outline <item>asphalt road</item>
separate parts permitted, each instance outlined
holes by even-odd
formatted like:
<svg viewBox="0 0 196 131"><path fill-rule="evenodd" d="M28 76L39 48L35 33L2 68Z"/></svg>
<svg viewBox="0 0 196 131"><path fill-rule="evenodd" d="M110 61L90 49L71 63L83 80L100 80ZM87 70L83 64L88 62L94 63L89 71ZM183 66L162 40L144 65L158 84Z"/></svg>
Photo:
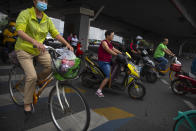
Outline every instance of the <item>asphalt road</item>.
<svg viewBox="0 0 196 131"><path fill-rule="evenodd" d="M154 84L150 84L144 81L144 84L146 88L146 96L141 100L135 100L128 97L127 91L122 92L117 90L108 89L104 91L105 98L98 98L95 94L96 89L82 87L80 79L78 80L70 81L73 85L81 90L85 96L90 106L92 115L91 116L91 123L90 130L95 131L160 131L171 131L174 123L173 117L177 116L177 111L186 111L191 109L195 109L196 101L196 96L189 94L185 96L177 96L173 94L170 88L170 82L167 74ZM18 107L11 101L8 90L8 86L7 79L8 71L1 66L0 67L0 131L21 131L22 129L29 130L33 130L40 131L44 130L51 131L55 129L52 123L49 115L47 103L48 95L52 87L48 87L41 99L35 107L36 111L35 112L28 122L24 122L24 114L22 108ZM189 71L191 60L181 60L183 64L183 68L185 71Z"/></svg>

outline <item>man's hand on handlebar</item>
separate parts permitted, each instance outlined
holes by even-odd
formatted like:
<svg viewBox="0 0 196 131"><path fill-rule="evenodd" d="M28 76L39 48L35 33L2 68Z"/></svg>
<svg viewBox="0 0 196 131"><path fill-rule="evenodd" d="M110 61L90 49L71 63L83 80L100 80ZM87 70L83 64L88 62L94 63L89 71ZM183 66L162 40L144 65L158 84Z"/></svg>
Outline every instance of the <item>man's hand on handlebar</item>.
<svg viewBox="0 0 196 131"><path fill-rule="evenodd" d="M122 54L118 54L117 57L117 59L123 59L124 57L124 55Z"/></svg>
<svg viewBox="0 0 196 131"><path fill-rule="evenodd" d="M70 45L66 46L66 47L73 52L74 50L72 46Z"/></svg>
<svg viewBox="0 0 196 131"><path fill-rule="evenodd" d="M173 54L169 54L173 57L177 56L176 55L172 53Z"/></svg>
<svg viewBox="0 0 196 131"><path fill-rule="evenodd" d="M41 52L45 52L45 48L44 44L39 43L39 42L36 41L33 43L34 47L35 45L37 49Z"/></svg>

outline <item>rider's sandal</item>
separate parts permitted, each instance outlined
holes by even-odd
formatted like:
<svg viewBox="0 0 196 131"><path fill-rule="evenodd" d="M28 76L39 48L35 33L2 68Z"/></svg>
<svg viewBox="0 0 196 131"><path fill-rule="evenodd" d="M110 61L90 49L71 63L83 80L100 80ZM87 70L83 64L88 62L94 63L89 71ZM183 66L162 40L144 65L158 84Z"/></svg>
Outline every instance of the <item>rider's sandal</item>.
<svg viewBox="0 0 196 131"><path fill-rule="evenodd" d="M31 114L35 112L35 110L33 104L31 104L31 111L25 111L24 109L24 113L26 116Z"/></svg>
<svg viewBox="0 0 196 131"><path fill-rule="evenodd" d="M98 95L98 97L104 97L103 93L101 92L96 92L96 95Z"/></svg>
<svg viewBox="0 0 196 131"><path fill-rule="evenodd" d="M32 111L26 111L24 110L25 117L24 121L27 122L30 118L32 114Z"/></svg>
<svg viewBox="0 0 196 131"><path fill-rule="evenodd" d="M31 104L31 111L26 111L24 110L25 117L25 121L28 121L29 120L31 116L35 111L33 104Z"/></svg>

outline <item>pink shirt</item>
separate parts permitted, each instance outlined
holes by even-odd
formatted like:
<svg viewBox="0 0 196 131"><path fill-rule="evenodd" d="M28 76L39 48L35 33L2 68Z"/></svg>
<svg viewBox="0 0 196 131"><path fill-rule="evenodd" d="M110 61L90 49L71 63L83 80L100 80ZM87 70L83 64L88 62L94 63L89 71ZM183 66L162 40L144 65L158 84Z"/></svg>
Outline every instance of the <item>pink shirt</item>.
<svg viewBox="0 0 196 131"><path fill-rule="evenodd" d="M72 37L70 36L68 36L67 40L70 41L72 40Z"/></svg>
<svg viewBox="0 0 196 131"><path fill-rule="evenodd" d="M98 60L100 61L107 62L111 62L112 56L112 55L107 52L103 47L102 45L104 41L107 43L109 48L112 49L113 49L113 47L112 43L105 40L103 41L102 41L100 46L98 50Z"/></svg>

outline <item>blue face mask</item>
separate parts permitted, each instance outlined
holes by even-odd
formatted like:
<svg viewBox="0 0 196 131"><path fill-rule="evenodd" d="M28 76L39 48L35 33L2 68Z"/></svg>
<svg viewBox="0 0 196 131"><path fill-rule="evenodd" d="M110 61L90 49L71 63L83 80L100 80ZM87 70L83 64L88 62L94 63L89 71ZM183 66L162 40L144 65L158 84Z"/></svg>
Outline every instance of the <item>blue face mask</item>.
<svg viewBox="0 0 196 131"><path fill-rule="evenodd" d="M38 1L36 7L39 11L45 11L47 8L47 4L43 2Z"/></svg>

